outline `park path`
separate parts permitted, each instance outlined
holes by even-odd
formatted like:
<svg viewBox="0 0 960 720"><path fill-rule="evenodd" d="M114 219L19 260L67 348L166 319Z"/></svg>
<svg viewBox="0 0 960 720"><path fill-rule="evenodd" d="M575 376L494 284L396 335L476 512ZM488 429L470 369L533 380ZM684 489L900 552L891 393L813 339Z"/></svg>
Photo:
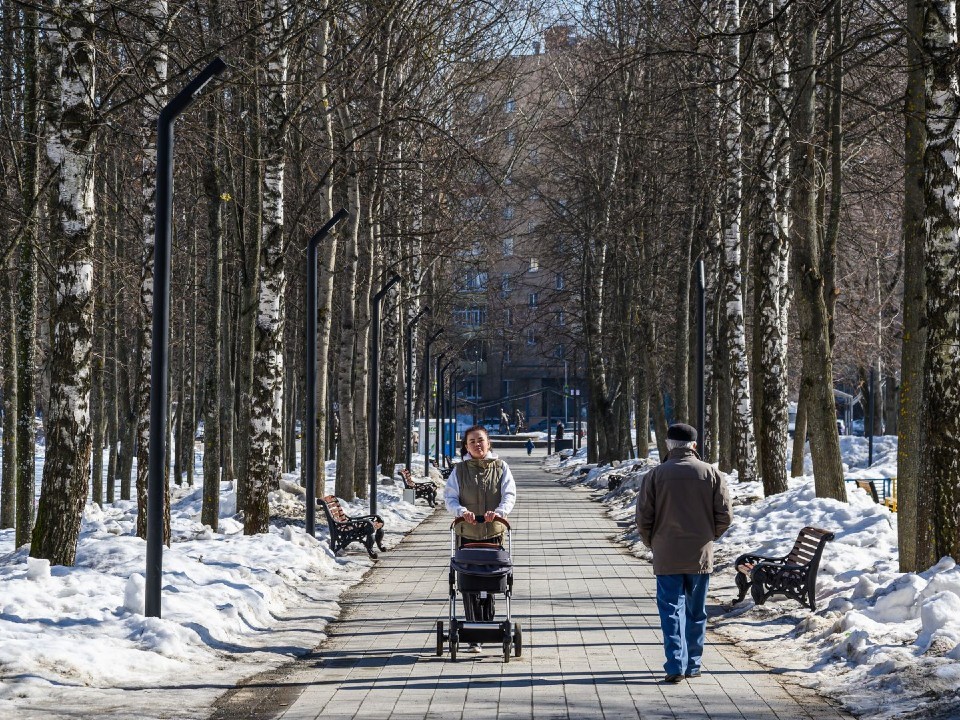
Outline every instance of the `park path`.
<svg viewBox="0 0 960 720"><path fill-rule="evenodd" d="M743 720L832 720L849 717L810 690L798 686L751 661L737 648L709 633L701 678L669 686L660 684L663 659L652 569L613 541L619 529L584 489L563 487L539 468L539 458L506 452L518 484L518 503L512 515L515 574L513 616L523 627L523 656L505 664L497 647L482 655L460 654L457 663L435 655L437 619L447 619L448 516L440 509L380 560L368 577L344 596L342 617L328 627L329 639L310 656L278 672L256 679L221 702L215 718L243 717L300 720L352 718L455 718L493 720L497 718L610 718Z"/></svg>

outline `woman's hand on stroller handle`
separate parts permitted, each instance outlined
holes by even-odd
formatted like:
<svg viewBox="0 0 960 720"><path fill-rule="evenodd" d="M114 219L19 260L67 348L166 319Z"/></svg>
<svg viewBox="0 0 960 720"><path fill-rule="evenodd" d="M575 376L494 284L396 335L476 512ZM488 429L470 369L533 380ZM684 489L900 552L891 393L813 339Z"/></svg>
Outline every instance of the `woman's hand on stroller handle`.
<svg viewBox="0 0 960 720"><path fill-rule="evenodd" d="M510 528L510 524L506 517L498 515L493 511L487 512L483 518L477 518L471 511L465 511L462 515L454 520L451 527L462 522L473 524L479 524L499 522Z"/></svg>

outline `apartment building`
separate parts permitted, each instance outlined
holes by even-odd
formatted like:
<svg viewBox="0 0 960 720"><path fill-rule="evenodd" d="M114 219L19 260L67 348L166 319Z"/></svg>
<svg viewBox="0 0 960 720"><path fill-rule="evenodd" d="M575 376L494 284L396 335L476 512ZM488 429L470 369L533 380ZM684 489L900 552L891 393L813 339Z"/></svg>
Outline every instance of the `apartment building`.
<svg viewBox="0 0 960 720"><path fill-rule="evenodd" d="M478 224L474 242L454 256L451 334L463 341L459 394L475 405L479 420L496 419L502 406L513 418L515 409L521 409L533 429L574 416L575 403L570 394L577 391L584 358L575 355L572 340L579 334L576 242L562 226L563 196L551 182L549 129L563 117L566 104L562 85L555 83L557 57L575 46L575 38L567 27L560 26L547 31L542 52L538 45L530 54L505 58L488 84L473 95L466 111L484 119L477 122L478 170L474 171L472 191L463 198L462 220ZM463 404L459 412L469 412Z"/></svg>

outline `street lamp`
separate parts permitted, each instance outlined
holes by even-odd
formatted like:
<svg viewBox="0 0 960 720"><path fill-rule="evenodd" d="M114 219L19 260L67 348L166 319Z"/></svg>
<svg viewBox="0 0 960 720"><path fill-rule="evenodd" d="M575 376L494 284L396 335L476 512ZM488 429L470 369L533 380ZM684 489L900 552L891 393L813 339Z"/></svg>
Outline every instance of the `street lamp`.
<svg viewBox="0 0 960 720"><path fill-rule="evenodd" d="M412 332L414 327L421 317L432 312L430 306L424 306L406 326L406 423L407 427L406 440L406 471L411 472L412 446L413 414L413 349Z"/></svg>
<svg viewBox="0 0 960 720"><path fill-rule="evenodd" d="M307 255L307 301L306 324L306 415L303 427L303 437L305 438L304 461L306 500L306 511L305 532L311 536L315 536L316 493L317 407L316 403L317 379L318 281L318 249L322 240L335 229L337 224L349 217L349 213L342 208L317 231L308 242Z"/></svg>
<svg viewBox="0 0 960 720"><path fill-rule="evenodd" d="M369 503L371 515L377 515L377 498L378 476L377 472L379 432L379 364L380 320L380 306L383 298L390 289L401 280L398 275L393 275L388 281L375 295L372 302L372 322L371 342L369 350L370 363L369 394L370 399L369 418L369 457L370 499Z"/></svg>
<svg viewBox="0 0 960 720"><path fill-rule="evenodd" d="M174 145L173 125L177 117L191 105L210 80L226 70L226 65L219 57L211 62L170 101L160 111L157 127L157 147L153 313L151 364L151 387L147 519L145 596L145 614L149 617L161 617L161 590L164 531L164 500L167 409L170 280L172 241L171 237Z"/></svg>
<svg viewBox="0 0 960 720"><path fill-rule="evenodd" d="M701 455L705 460L707 457L707 446L705 434L705 359L706 337L705 269L704 262L701 258L697 264L698 316L697 385L697 430L700 447Z"/></svg>
<svg viewBox="0 0 960 720"><path fill-rule="evenodd" d="M424 361L424 392L423 396L424 400L425 421L423 434L424 460L424 476L429 478L429 431L430 409L430 372L431 368L430 357L430 347L443 331L442 327L432 334L427 340L425 344Z"/></svg>
<svg viewBox="0 0 960 720"><path fill-rule="evenodd" d="M444 376L448 369L457 359L453 358L444 365L442 370L439 375L438 381L440 404L440 411L439 415L441 426L441 442L439 454L443 457L447 457L446 452L446 429L445 422L448 409L447 404L445 401L447 395L444 380Z"/></svg>
<svg viewBox="0 0 960 720"><path fill-rule="evenodd" d="M442 419L442 407L441 403L442 383L442 370L443 366L442 362L448 351L439 354L435 361L435 376L437 385L436 406L436 412L437 422L435 432L435 455L438 468L440 467L441 437Z"/></svg>

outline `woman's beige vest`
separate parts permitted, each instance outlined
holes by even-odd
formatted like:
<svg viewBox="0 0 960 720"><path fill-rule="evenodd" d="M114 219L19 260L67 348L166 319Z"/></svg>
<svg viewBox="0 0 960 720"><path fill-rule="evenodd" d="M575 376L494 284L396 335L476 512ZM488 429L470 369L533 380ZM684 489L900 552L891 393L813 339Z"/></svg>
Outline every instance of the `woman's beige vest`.
<svg viewBox="0 0 960 720"><path fill-rule="evenodd" d="M457 467L457 478L459 485L459 501L480 520L487 511L496 510L501 501L501 482L503 475L503 462L498 459L471 459L460 463ZM469 541L476 541L503 536L506 527L501 523L471 525L465 522L457 525L456 530L458 535Z"/></svg>

